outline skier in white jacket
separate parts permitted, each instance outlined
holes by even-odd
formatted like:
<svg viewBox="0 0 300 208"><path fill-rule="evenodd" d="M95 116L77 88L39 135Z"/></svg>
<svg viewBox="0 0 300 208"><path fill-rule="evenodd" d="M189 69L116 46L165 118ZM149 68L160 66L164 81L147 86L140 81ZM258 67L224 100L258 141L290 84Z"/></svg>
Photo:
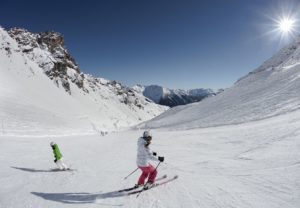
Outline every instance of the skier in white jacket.
<svg viewBox="0 0 300 208"><path fill-rule="evenodd" d="M157 174L157 170L150 164L150 160L158 161L162 162L164 161L164 157L160 157L156 158L157 153L150 150L149 145L151 144L152 136L148 130L143 133L143 137L138 138L137 147L138 145L137 152L137 166L142 170L142 174L139 178L137 185L138 186L144 185L146 179L148 178L148 180L145 186L146 188L151 186L155 181L156 176Z"/></svg>

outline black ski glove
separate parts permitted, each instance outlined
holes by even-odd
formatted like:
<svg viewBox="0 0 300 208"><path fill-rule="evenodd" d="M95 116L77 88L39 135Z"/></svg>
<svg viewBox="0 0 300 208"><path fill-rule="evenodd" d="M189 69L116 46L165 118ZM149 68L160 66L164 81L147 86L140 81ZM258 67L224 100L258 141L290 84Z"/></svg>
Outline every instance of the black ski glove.
<svg viewBox="0 0 300 208"><path fill-rule="evenodd" d="M152 153L154 157L155 156L158 154L155 152Z"/></svg>
<svg viewBox="0 0 300 208"><path fill-rule="evenodd" d="M150 140L149 142L146 142L145 147L147 147L151 144Z"/></svg>
<svg viewBox="0 0 300 208"><path fill-rule="evenodd" d="M57 159L55 159L54 161L56 164L57 160Z"/></svg>
<svg viewBox="0 0 300 208"><path fill-rule="evenodd" d="M162 162L164 161L164 157L160 156L159 155L158 159L161 163Z"/></svg>

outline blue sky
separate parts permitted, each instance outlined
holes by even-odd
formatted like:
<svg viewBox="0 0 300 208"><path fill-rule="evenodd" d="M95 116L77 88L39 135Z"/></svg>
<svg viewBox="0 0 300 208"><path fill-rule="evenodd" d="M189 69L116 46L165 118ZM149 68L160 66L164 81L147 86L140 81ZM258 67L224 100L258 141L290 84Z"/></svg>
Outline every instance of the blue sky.
<svg viewBox="0 0 300 208"><path fill-rule="evenodd" d="M229 87L239 78L258 67L261 63L274 54L283 44L276 35L262 35L272 29L274 22L270 19L282 14L282 6L294 8L296 3L292 1L258 0L149 0L110 0L60 1L56 0L24 1L7 1L1 1L0 12L0 25L6 28L15 27L23 27L34 32L40 32L50 30L58 31L64 35L66 47L78 63L83 72L113 80L117 80L129 86L136 84L156 84L171 88L180 88L185 89L205 87L215 89Z"/></svg>

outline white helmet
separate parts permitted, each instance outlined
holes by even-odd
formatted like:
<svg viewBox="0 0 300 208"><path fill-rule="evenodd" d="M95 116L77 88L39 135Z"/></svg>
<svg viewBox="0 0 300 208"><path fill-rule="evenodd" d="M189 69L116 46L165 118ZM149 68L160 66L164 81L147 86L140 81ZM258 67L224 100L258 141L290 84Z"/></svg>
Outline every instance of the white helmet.
<svg viewBox="0 0 300 208"><path fill-rule="evenodd" d="M144 138L152 137L152 134L148 131L144 131L143 135L143 139Z"/></svg>
<svg viewBox="0 0 300 208"><path fill-rule="evenodd" d="M50 144L52 146L56 145L54 144L56 143L52 141Z"/></svg>

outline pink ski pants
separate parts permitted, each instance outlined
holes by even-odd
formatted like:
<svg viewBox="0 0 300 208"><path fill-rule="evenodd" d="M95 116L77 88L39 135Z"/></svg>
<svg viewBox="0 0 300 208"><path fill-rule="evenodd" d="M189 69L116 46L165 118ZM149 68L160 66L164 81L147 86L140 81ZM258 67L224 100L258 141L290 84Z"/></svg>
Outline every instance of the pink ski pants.
<svg viewBox="0 0 300 208"><path fill-rule="evenodd" d="M144 167L139 167L142 171L142 173L138 181L138 185L142 185L144 184L146 179L148 178L148 182L150 183L154 183L155 181L155 180L157 173L156 169L151 165Z"/></svg>

